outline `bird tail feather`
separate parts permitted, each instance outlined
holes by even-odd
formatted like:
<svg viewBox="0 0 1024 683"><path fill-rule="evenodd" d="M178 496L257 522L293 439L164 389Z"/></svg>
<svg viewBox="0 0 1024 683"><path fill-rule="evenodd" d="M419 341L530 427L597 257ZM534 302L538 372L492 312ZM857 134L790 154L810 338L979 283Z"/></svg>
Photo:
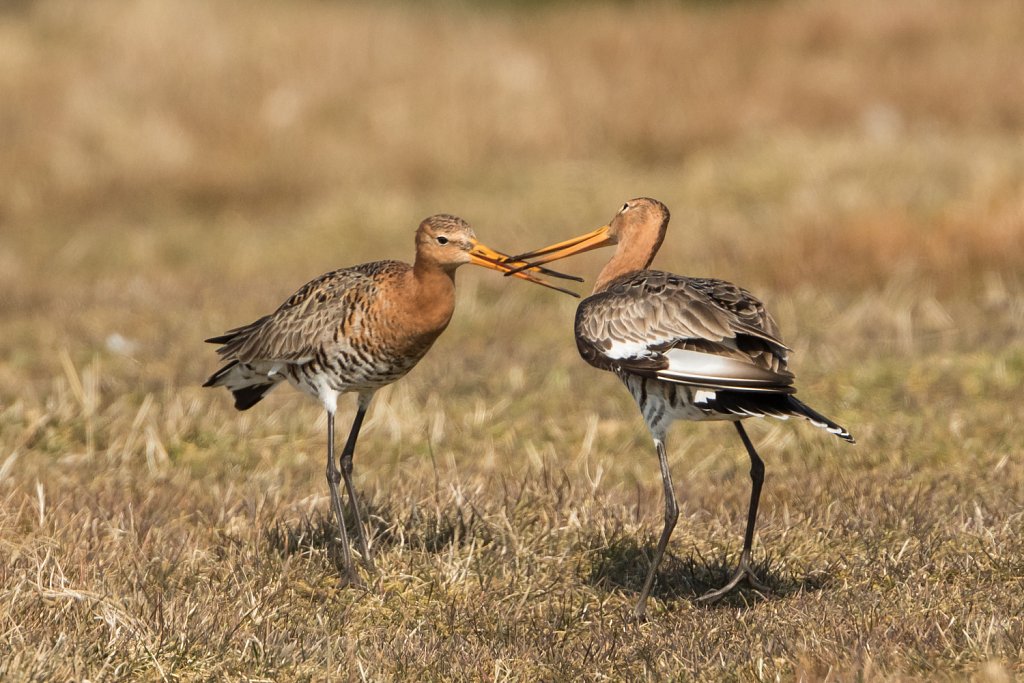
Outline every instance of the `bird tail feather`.
<svg viewBox="0 0 1024 683"><path fill-rule="evenodd" d="M250 365L234 360L224 366L208 378L202 386L207 387L217 387L224 386L232 392L235 400L234 407L240 411L247 410L262 400L266 393L273 389L280 380L280 376L259 373Z"/></svg>
<svg viewBox="0 0 1024 683"><path fill-rule="evenodd" d="M770 394L751 392L729 391L717 391L698 401L697 406L744 417L772 417L780 419L787 419L791 416L804 418L817 427L823 429L848 442L855 443L854 438L847 429L813 409L792 395L779 393Z"/></svg>
<svg viewBox="0 0 1024 683"><path fill-rule="evenodd" d="M834 421L811 408L800 400L791 395L787 397L793 412L791 414L797 415L805 418L813 425L826 431L850 443L856 443L854 438L848 430Z"/></svg>

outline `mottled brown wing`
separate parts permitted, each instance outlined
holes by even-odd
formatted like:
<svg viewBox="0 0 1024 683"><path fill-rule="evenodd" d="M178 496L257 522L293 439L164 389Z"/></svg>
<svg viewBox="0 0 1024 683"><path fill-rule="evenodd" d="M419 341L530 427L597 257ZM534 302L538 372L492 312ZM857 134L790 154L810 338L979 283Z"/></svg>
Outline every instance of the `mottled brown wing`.
<svg viewBox="0 0 1024 683"><path fill-rule="evenodd" d="M729 282L708 278L685 278L673 276L679 282L674 286L687 288L703 295L709 305L729 312L732 327L736 332L749 334L765 340L783 349L788 350L783 343L776 323L761 301L748 291Z"/></svg>
<svg viewBox="0 0 1024 683"><path fill-rule="evenodd" d="M641 271L616 280L606 290L583 301L577 312L576 333L581 355L593 365L607 369L658 377L667 381L720 386L724 388L782 390L792 384L792 375L786 368L787 349L779 337L777 326L760 301L745 290L720 280L688 278L658 271Z"/></svg>
<svg viewBox="0 0 1024 683"><path fill-rule="evenodd" d="M221 357L246 362L265 361L289 363L301 363L312 359L334 336L337 330L361 315L376 293L377 283L373 275L387 267L404 266L405 264L382 262L341 269L327 273L307 283L286 300L275 312L250 324L206 341L223 344L218 350Z"/></svg>

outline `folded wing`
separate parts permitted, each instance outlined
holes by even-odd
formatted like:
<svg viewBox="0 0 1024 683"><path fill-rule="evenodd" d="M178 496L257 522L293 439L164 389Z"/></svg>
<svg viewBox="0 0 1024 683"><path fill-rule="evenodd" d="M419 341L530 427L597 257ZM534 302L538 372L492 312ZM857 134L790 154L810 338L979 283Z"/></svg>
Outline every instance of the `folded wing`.
<svg viewBox="0 0 1024 683"><path fill-rule="evenodd" d="M205 341L222 345L217 351L223 359L248 363L256 362L290 364L301 364L312 360L323 345L332 339L359 330L366 300L371 300L376 283L370 272L362 272L368 268L388 266L389 262L379 262L330 272L310 281L291 296L273 313L244 326Z"/></svg>
<svg viewBox="0 0 1024 683"><path fill-rule="evenodd" d="M620 278L602 292L588 298L578 308L576 323L576 336L581 355L592 365L617 372L640 375L694 386L755 392L793 393L793 376L786 367L788 349L780 339L777 326L761 302L744 289L720 280L684 277L658 271L643 271Z"/></svg>

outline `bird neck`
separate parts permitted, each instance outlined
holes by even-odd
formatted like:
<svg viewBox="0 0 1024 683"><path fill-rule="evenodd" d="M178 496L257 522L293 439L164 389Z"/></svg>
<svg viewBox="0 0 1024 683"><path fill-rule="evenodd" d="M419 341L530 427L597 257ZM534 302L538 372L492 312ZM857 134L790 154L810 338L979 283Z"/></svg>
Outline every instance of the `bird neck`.
<svg viewBox="0 0 1024 683"><path fill-rule="evenodd" d="M454 269L446 268L434 261L417 258L411 273L410 294L405 301L410 315L414 320L417 328L423 333L440 332L445 329L454 311L455 295Z"/></svg>
<svg viewBox="0 0 1024 683"><path fill-rule="evenodd" d="M605 290L611 282L626 274L647 269L652 262L661 244L663 233L648 232L629 239L621 239L614 254L601 271L595 283L594 294Z"/></svg>

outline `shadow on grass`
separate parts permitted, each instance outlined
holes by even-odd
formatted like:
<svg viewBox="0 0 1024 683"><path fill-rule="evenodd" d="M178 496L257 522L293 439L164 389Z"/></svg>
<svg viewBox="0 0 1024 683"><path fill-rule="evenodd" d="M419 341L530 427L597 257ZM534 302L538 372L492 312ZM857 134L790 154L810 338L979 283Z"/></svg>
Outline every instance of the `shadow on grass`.
<svg viewBox="0 0 1024 683"><path fill-rule="evenodd" d="M771 591L764 595L743 581L736 590L713 603L696 602L697 598L728 583L737 566L738 558L730 558L724 554L719 557L710 559L692 554L686 558L679 558L668 551L662 561L650 595L663 600L686 599L709 609L751 606L760 602L805 592L813 592L824 589L831 581L831 575L826 571L815 571L801 577L786 576L773 567L771 556L754 563L754 573ZM653 545L642 546L633 538L621 537L609 543L595 543L592 553L594 560L584 580L598 588L617 588L639 595L654 551Z"/></svg>
<svg viewBox="0 0 1024 683"><path fill-rule="evenodd" d="M491 539L491 534L474 509L465 507L451 509L414 507L400 515L391 507L370 501L360 505L372 552L399 546L432 553L441 553L453 547L461 547L474 538L488 543ZM335 556L335 563L340 562L340 555L337 551L340 540L337 525L332 514L317 511L314 515L304 517L296 522L279 522L265 529L264 534L271 549L283 557L325 550ZM357 531L351 510L346 505L345 514L347 536L353 548L358 547Z"/></svg>

